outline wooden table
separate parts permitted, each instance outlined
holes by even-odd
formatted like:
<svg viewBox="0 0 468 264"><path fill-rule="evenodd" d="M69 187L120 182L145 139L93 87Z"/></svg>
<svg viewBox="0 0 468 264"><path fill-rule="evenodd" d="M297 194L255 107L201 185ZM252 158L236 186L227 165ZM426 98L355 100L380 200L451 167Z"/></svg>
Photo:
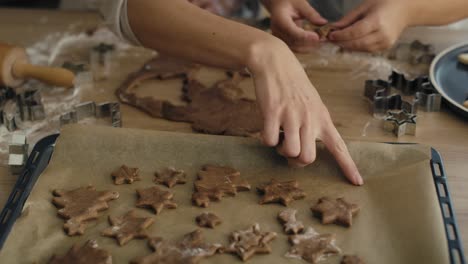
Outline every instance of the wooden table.
<svg viewBox="0 0 468 264"><path fill-rule="evenodd" d="M375 119L369 114L368 105L363 98L363 78L352 78L350 69L331 70L332 69L314 69L308 72L310 77L330 111L336 126L345 139L381 142L414 142L430 145L437 149L442 155L445 163L452 195L465 250L468 254L468 123L466 119L461 119L445 108L439 113L429 113L421 112L418 121L417 136L405 136L398 139L390 133L383 131L381 121ZM47 11L43 10L36 11L24 10L0 9L0 41L27 46L41 39L48 34L69 29L71 24L76 28L83 29L90 28L99 23L100 19L98 15L94 13ZM111 81L95 84L101 88L90 94L84 94L82 100L93 100L97 101L116 100L113 92L115 88L125 77L128 73L140 67L145 59L128 53L119 66L119 74L115 75ZM192 132L188 124L171 122L155 119L131 107L122 106L124 127L132 127L173 131ZM452 32L440 29L435 29L439 32L435 38L427 29L411 29L402 37L407 39L416 36L425 41L430 41L438 38L443 39L443 43L435 43L438 50L451 43L461 41L460 36L467 36L467 32ZM4 204L17 177L9 175L6 167L0 167L0 207ZM162 84L154 84L152 89L161 92L161 96L176 98L179 91L157 88ZM215 76L221 74L207 69L203 74ZM247 90L252 89L252 83L246 83ZM147 92L143 87L141 93Z"/></svg>

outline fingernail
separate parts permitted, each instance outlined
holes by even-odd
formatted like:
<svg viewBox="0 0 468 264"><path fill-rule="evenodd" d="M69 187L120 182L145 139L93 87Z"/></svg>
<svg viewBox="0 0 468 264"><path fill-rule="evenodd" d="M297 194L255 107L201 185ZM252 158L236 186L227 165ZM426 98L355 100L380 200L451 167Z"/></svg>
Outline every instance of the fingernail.
<svg viewBox="0 0 468 264"><path fill-rule="evenodd" d="M364 183L364 182L361 176L358 176L358 185L362 186Z"/></svg>

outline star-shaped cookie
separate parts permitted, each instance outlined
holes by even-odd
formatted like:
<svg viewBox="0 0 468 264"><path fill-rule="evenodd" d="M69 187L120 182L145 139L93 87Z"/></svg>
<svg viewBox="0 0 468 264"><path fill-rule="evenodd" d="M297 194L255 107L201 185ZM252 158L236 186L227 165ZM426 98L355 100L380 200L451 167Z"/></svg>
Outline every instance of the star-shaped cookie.
<svg viewBox="0 0 468 264"><path fill-rule="evenodd" d="M274 203L280 203L286 206L291 202L295 200L304 198L306 196L304 190L300 189L297 181L293 180L280 182L274 179L272 179L268 184L264 184L256 188L258 191L263 194L263 196L260 201L259 204Z"/></svg>
<svg viewBox="0 0 468 264"><path fill-rule="evenodd" d="M273 232L261 232L258 224L256 224L246 230L236 231L232 233L230 238L231 244L223 250L224 252L236 254L245 262L256 254L267 254L271 252L271 248L269 244L272 241L276 238L277 234Z"/></svg>
<svg viewBox="0 0 468 264"><path fill-rule="evenodd" d="M195 191L192 196L193 203L201 207L207 207L211 201L218 201L226 195L234 196L239 191L246 191L250 190L250 186L247 181L243 180L240 176L240 172L230 167L225 167L209 165L205 165L198 173L198 180L194 183Z"/></svg>
<svg viewBox="0 0 468 264"><path fill-rule="evenodd" d="M164 191L155 186L144 189L137 189L138 199L135 206L142 208L153 208L155 213L155 214L159 214L165 208L169 209L173 209L177 208L177 204L173 200L173 193L168 191Z"/></svg>
<svg viewBox="0 0 468 264"><path fill-rule="evenodd" d="M182 240L178 242L168 242L163 240L162 238L156 237L149 240L149 245L155 252L147 256L134 259L129 263L134 264L154 264L159 263L163 264L176 263L181 263L194 264L198 263L203 259L215 255L222 246L218 244L209 244L204 241L201 230L197 230L184 236Z"/></svg>
<svg viewBox="0 0 468 264"><path fill-rule="evenodd" d="M212 213L209 213L205 212L196 217L196 222L198 226L202 227L206 227L213 228L218 225L222 223L221 219L216 215Z"/></svg>
<svg viewBox="0 0 468 264"><path fill-rule="evenodd" d="M278 218L281 223L283 224L284 230L287 234L297 234L303 231L304 230L304 226L302 222L298 221L297 222L296 216L297 210L293 209L286 209L278 214Z"/></svg>
<svg viewBox="0 0 468 264"><path fill-rule="evenodd" d="M96 241L91 240L87 242L81 247L77 244L73 245L67 253L63 256L58 256L54 255L48 262L50 264L63 264L67 263L80 264L90 263L97 264L112 264L112 258L110 254L106 251L102 249L99 249Z"/></svg>
<svg viewBox="0 0 468 264"><path fill-rule="evenodd" d="M118 185L125 184L130 184L134 182L135 181L140 181L141 179L139 175L139 169L137 168L132 168L125 166L127 165L122 165L122 166L111 174L112 179L114 180L114 184Z"/></svg>
<svg viewBox="0 0 468 264"><path fill-rule="evenodd" d="M154 223L154 219L149 217L138 217L135 211L131 210L124 215L119 217L109 216L109 222L111 227L105 229L100 233L104 236L113 237L117 240L119 245L122 246L126 244L133 239L136 238L142 239L148 236L145 230Z"/></svg>
<svg viewBox="0 0 468 264"><path fill-rule="evenodd" d="M346 201L342 198L332 199L328 197L323 197L318 200L318 203L311 208L311 210L316 216L321 217L322 224L329 224L333 223L340 224L349 228L352 224L352 218L358 213L360 209L358 205L350 203Z"/></svg>
<svg viewBox="0 0 468 264"><path fill-rule="evenodd" d="M108 202L119 197L119 193L111 191L98 191L92 186L87 186L67 191L61 190L54 190L53 194L55 196L51 202L59 208L58 212L59 216L67 219L64 225L65 230L69 236L78 235L82 235L86 228L86 223L98 217L98 213L109 208Z"/></svg>
<svg viewBox="0 0 468 264"><path fill-rule="evenodd" d="M176 170L176 169L172 167L168 167L158 172L156 172L153 181L158 184L163 184L170 188L174 187L177 184L185 184L186 182L186 175L184 171L182 170Z"/></svg>
<svg viewBox="0 0 468 264"><path fill-rule="evenodd" d="M290 249L285 256L291 258L298 258L308 262L314 264L319 262L328 256L340 253L340 249L333 244L335 240L334 235L328 234L321 234L317 233L314 229L309 227L304 234L290 236L289 240L292 245Z"/></svg>

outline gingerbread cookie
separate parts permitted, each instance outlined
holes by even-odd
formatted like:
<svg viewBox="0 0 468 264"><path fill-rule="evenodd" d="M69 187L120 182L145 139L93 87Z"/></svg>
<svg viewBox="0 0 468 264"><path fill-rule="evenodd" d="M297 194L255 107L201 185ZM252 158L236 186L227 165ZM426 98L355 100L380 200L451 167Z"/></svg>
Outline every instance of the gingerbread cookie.
<svg viewBox="0 0 468 264"><path fill-rule="evenodd" d="M159 172L155 172L155 177L153 181L158 184L163 184L170 188L174 187L177 184L185 184L186 182L186 175L184 171L182 170L176 170L176 169L172 167L168 167Z"/></svg>
<svg viewBox="0 0 468 264"><path fill-rule="evenodd" d="M137 258L131 261L132 264L167 263L187 263L194 264L198 263L203 259L215 255L222 246L218 244L211 244L205 243L200 230L197 230L184 236L184 238L179 242L173 243L164 241L162 238L157 237L149 240L149 245L155 252L147 256Z"/></svg>
<svg viewBox="0 0 468 264"><path fill-rule="evenodd" d="M73 245L70 249L65 255L60 257L55 255L50 259L49 264L112 264L112 258L110 254L106 251L102 249L99 249L96 241L91 240L87 242L81 247L77 244Z"/></svg>
<svg viewBox="0 0 468 264"><path fill-rule="evenodd" d="M313 24L309 21L308 20L304 20L302 24L302 28L305 30L309 31L313 31L317 33L318 34L320 39L327 39L329 34L333 31L337 29L338 28L336 28L330 24L326 24L322 26L318 26Z"/></svg>
<svg viewBox="0 0 468 264"><path fill-rule="evenodd" d="M298 187L298 182L294 180L280 182L274 179L272 179L268 184L264 184L256 188L263 196L259 202L260 204L273 203L280 203L286 206L291 202L295 200L301 199L305 197L305 192Z"/></svg>
<svg viewBox="0 0 468 264"><path fill-rule="evenodd" d="M342 264L365 264L364 260L359 257L360 256L350 255L345 255L342 260L341 263Z"/></svg>
<svg viewBox="0 0 468 264"><path fill-rule="evenodd" d="M321 217L322 224L332 224L330 223L340 224L349 228L352 224L352 218L358 213L360 209L358 205L356 204L349 203L342 198L339 198L334 200L328 197L323 197L318 200L318 203L311 208L311 210L316 216Z"/></svg>
<svg viewBox="0 0 468 264"><path fill-rule="evenodd" d="M136 206L142 208L153 208L155 213L155 214L159 214L164 208L173 209L177 208L177 204L173 200L173 193L168 191L164 191L155 186L144 189L137 189L138 198Z"/></svg>
<svg viewBox="0 0 468 264"><path fill-rule="evenodd" d="M87 186L67 191L61 190L54 190L53 193L54 197L52 201L59 209L57 214L66 219L64 226L66 233L70 236L83 234L86 227L86 223L89 221L97 218L99 212L109 208L108 202L119 197L119 193L110 191L98 191L92 186Z"/></svg>
<svg viewBox="0 0 468 264"><path fill-rule="evenodd" d="M277 234L273 232L261 232L258 223L246 230L236 231L232 233L230 238L231 244L227 247L223 249L223 252L231 253L236 254L245 262L256 254L268 254L271 252L271 248L269 244L272 241L276 238Z"/></svg>
<svg viewBox="0 0 468 264"><path fill-rule="evenodd" d="M296 220L296 216L297 210L293 209L286 209L278 214L278 218L281 223L283 224L284 230L287 234L296 234L300 233L304 230L304 226L302 222Z"/></svg>
<svg viewBox="0 0 468 264"><path fill-rule="evenodd" d="M119 217L109 216L109 222L111 227L105 229L100 233L104 236L113 237L117 240L119 245L122 246L126 244L133 239L136 238L142 239L148 236L145 230L154 223L154 219L147 217L137 217L136 212L133 210L128 212L124 215Z"/></svg>
<svg viewBox="0 0 468 264"><path fill-rule="evenodd" d="M205 212L196 217L196 222L198 226L202 227L206 227L213 228L218 225L222 223L221 219L216 215L212 213L209 213Z"/></svg>
<svg viewBox="0 0 468 264"><path fill-rule="evenodd" d="M309 227L304 234L290 236L289 240L292 246L288 252L285 256L291 258L295 258L302 259L310 263L314 264L319 262L328 256L340 253L340 249L333 244L335 240L334 235L328 234L321 234L317 233L314 229Z"/></svg>
<svg viewBox="0 0 468 264"><path fill-rule="evenodd" d="M198 173L198 180L196 180L194 185L195 191L192 196L192 201L198 206L203 207L207 207L210 201L220 201L221 198L227 195L235 196L238 191L246 191L250 190L250 186L247 181L243 180L240 176L240 172L230 167L225 167L209 165L205 165Z"/></svg>
<svg viewBox="0 0 468 264"><path fill-rule="evenodd" d="M118 185L125 184L130 184L134 182L135 181L140 181L141 179L139 175L139 169L137 168L132 168L125 166L127 165L122 165L122 166L111 174L112 177L114 181L114 184Z"/></svg>

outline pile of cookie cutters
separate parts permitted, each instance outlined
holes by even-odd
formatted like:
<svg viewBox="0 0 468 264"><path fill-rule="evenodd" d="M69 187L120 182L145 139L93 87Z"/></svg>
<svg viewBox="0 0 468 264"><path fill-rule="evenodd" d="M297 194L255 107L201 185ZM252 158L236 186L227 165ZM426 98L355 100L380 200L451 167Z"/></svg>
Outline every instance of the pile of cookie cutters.
<svg viewBox="0 0 468 264"><path fill-rule="evenodd" d="M407 79L404 74L393 71L387 80L366 80L364 95L370 102L370 108L375 118L384 119L384 129L393 132L396 136L409 135L415 135L416 131L416 122L418 109L428 112L436 112L440 111L441 103L441 95L435 89L427 76L422 76L412 79Z"/></svg>

